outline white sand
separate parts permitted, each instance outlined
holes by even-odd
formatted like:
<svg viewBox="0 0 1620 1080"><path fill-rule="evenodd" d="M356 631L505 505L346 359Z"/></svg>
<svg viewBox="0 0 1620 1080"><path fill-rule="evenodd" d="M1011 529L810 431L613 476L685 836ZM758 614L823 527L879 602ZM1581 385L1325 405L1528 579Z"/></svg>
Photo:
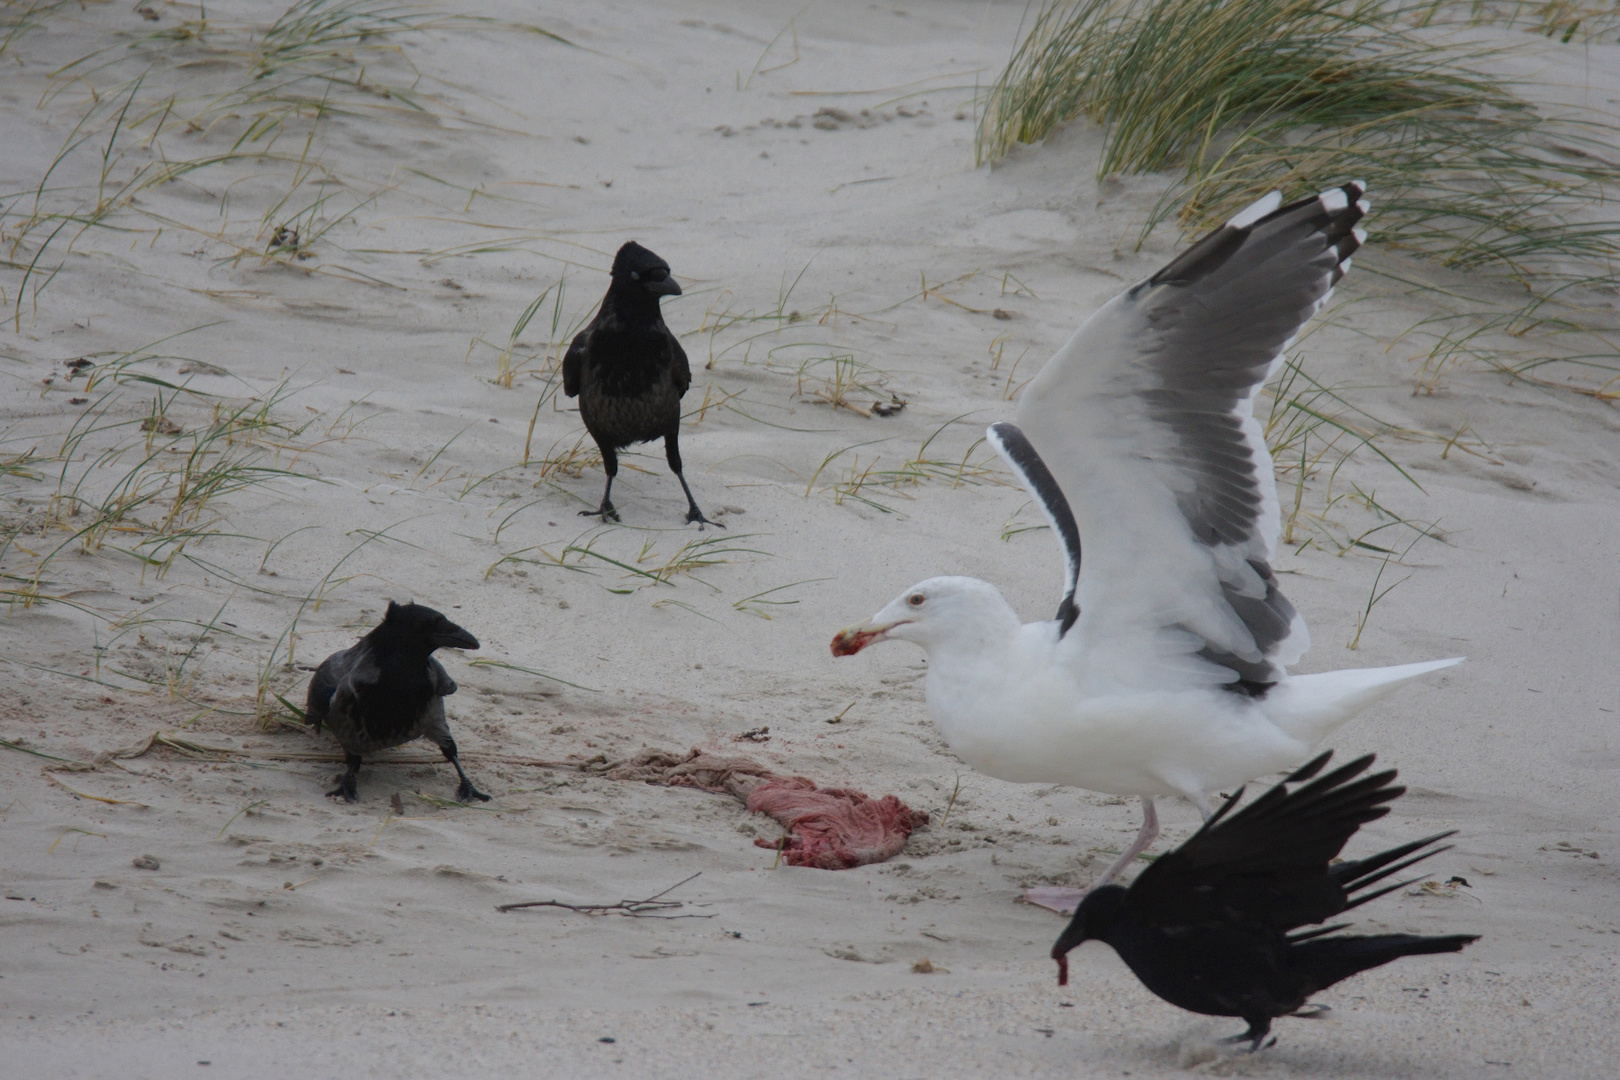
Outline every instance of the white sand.
<svg viewBox="0 0 1620 1080"><path fill-rule="evenodd" d="M1316 641L1304 671L1469 654L1470 663L1402 694L1341 732L1336 747L1396 766L1412 790L1354 849L1456 827L1457 847L1426 868L1472 888L1380 900L1364 925L1485 935L1467 953L1394 964L1326 992L1331 1022L1281 1021L1275 1049L1200 1065L1204 1040L1240 1027L1184 1014L1147 994L1105 947L1086 946L1064 991L1046 952L1062 921L1014 900L1024 883L1085 880L1135 829L1136 808L1078 791L1008 786L960 767L925 718L918 653L896 645L834 662L828 638L920 577L950 571L990 578L1028 618L1046 617L1058 599L1058 553L1044 532L1001 533L1038 518L1020 490L997 483L864 489L883 510L833 493L855 464L895 470L943 423L929 456L958 461L1022 383L1090 309L1175 250L1170 229L1135 254L1128 245L1158 182L1093 182L1098 138L1077 126L992 170L971 168L970 86L1000 66L1022 4L811 5L754 68L797 4L504 4L480 14L537 20L584 49L506 30L454 27L412 37L406 49L435 113L335 117L313 152L343 177L328 218L378 192L291 268L231 254L268 245L260 219L286 189L287 164L227 164L149 192L115 221L138 232L89 231L3 342L5 452L54 453L79 406L60 362L83 355L99 363L184 330L140 370L231 398L291 387L275 414L309 427L293 478L219 498L217 531L161 575L107 546L51 562L45 591L84 606L13 606L1 625L0 737L80 760L182 726L197 742L282 752L330 748L295 730L261 734L249 715L259 669L309 593L371 529L389 532L349 557L299 623L295 661L310 665L372 625L390 596L439 606L482 639L481 653L444 659L461 687L449 715L488 808L446 809L413 796L454 791L448 766L367 765L357 806L324 800L335 766L207 764L164 751L56 779L123 805L78 799L40 773L41 759L0 748L0 1077L291 1076L1157 1076L1183 1068L1273 1076L1613 1076L1619 947L1620 431L1612 405L1454 368L1436 395L1412 396L1417 345L1385 346L1431 309L1360 271L1340 294L1358 302L1300 346L1308 370L1384 421L1447 435L1469 424L1468 453L1419 439L1382 442L1424 492L1364 452L1336 480L1446 534L1416 546L1349 652L1379 562L1315 544L1278 562ZM539 467L517 468L541 378L497 386L495 352L528 302L566 271L565 321L589 313L616 245L633 236L668 258L687 295L664 306L698 369L688 403L736 398L689 420L682 442L698 501L730 529L700 536L753 552L660 585L583 555L547 565L570 542L654 568L700 534L679 524L684 500L654 446L620 477L623 529L593 530L575 512L600 497L600 468L538 484ZM747 752L782 769L903 798L937 818L896 862L844 873L776 868L751 839L777 830L725 798L498 763L480 756L627 755L644 746ZM91 99L138 67L94 74L42 102L52 70L110 41L192 17L160 4L155 25L118 3L60 11L0 59L0 189L32 190ZM871 419L812 400L835 365L798 366L841 354L879 371L906 411ZM650 895L700 870L675 896L703 919L656 922L493 907L524 899L607 901ZM1620 48L1545 48L1546 77L1617 98ZM43 513L55 480L0 479L6 522ZM148 77L216 93L245 77L228 58ZM547 406L533 433L537 458L573 444L578 415ZM211 132L162 140L170 160L225 150L241 129L230 120ZM33 531L4 554L5 573L23 575L67 533ZM189 701L137 683L181 666L197 628L224 621L183 667ZM720 311L768 313L797 279L785 307L809 318L712 327ZM100 141L65 163L55 182L94 186ZM150 411L151 385L129 384L107 416L132 422ZM1329 512L1343 536L1379 522L1344 500ZM208 403L178 400L168 416L186 430L208 422ZM595 693L467 661L482 657L547 672ZM1170 804L1164 844L1187 835L1196 813ZM550 299L520 340L542 346L550 331ZM216 25L267 7L210 3ZM294 126L276 150L297 158L307 127ZM374 81L406 79L399 60L376 62ZM123 469L89 469L98 500ZM140 443L134 425L86 444ZM855 118L813 127L823 105ZM731 741L767 724L768 744ZM275 684L301 701L298 672ZM1324 478L1303 500L1322 512Z"/></svg>

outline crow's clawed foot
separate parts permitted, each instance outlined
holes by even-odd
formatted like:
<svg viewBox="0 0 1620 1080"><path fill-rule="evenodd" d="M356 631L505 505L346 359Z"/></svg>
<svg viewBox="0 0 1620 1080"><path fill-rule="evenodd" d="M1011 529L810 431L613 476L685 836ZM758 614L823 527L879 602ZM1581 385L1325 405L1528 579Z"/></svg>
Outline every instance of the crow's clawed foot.
<svg viewBox="0 0 1620 1080"><path fill-rule="evenodd" d="M610 504L605 503L600 507L594 510L583 510L579 512L579 516L598 517L604 522L620 522L620 518L616 509Z"/></svg>
<svg viewBox="0 0 1620 1080"><path fill-rule="evenodd" d="M1269 1048L1277 1043L1276 1036L1271 1036L1268 1040L1269 1024L1266 1029L1257 1032L1252 1028L1248 1031L1225 1038L1221 1042L1229 1044L1249 1042L1248 1053L1255 1053L1262 1049Z"/></svg>
<svg viewBox="0 0 1620 1080"><path fill-rule="evenodd" d="M490 801L490 796L477 790L469 779L463 778L458 787L456 796L458 801L465 803L475 800L486 802Z"/></svg>
<svg viewBox="0 0 1620 1080"><path fill-rule="evenodd" d="M706 518L697 506L693 504L690 508L685 518L686 523L697 523L701 526L706 525L712 525L723 529L727 527L724 524L715 522Z"/></svg>
<svg viewBox="0 0 1620 1080"><path fill-rule="evenodd" d="M343 775L336 788L326 793L326 797L341 797L345 802L353 803L358 802L357 777L352 773Z"/></svg>

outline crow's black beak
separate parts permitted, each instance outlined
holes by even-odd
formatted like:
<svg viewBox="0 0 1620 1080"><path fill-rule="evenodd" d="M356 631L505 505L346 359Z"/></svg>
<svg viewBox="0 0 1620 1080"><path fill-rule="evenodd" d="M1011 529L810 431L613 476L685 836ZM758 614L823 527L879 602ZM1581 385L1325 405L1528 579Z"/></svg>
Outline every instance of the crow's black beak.
<svg viewBox="0 0 1620 1080"><path fill-rule="evenodd" d="M671 275L658 282L646 282L645 286L650 293L659 296L682 296L682 290L676 281Z"/></svg>
<svg viewBox="0 0 1620 1080"><path fill-rule="evenodd" d="M450 648L476 650L480 648L479 642L471 633L460 627L449 623L446 627L434 633L430 641L434 648Z"/></svg>
<svg viewBox="0 0 1620 1080"><path fill-rule="evenodd" d="M1057 963L1059 970L1059 986L1066 986L1068 982L1068 965L1067 954L1091 938L1087 932L1088 928L1082 915L1078 911L1070 924L1065 929L1053 946L1050 954Z"/></svg>

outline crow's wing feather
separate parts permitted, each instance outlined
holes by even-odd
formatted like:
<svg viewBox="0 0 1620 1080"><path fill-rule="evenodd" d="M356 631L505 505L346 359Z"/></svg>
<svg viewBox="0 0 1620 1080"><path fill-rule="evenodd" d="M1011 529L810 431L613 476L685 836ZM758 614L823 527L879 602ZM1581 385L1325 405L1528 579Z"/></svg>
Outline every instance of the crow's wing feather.
<svg viewBox="0 0 1620 1080"><path fill-rule="evenodd" d="M684 396L691 383L691 372L687 356L675 335L661 320L660 325L667 342L669 353L668 362L672 380L679 396Z"/></svg>
<svg viewBox="0 0 1620 1080"><path fill-rule="evenodd" d="M586 328L576 335L565 355L563 362L564 394L570 398L578 396L582 385L583 371L590 343L591 327Z"/></svg>
<svg viewBox="0 0 1620 1080"><path fill-rule="evenodd" d="M358 707L361 692L378 685L382 678L382 668L368 642L364 641L347 651L347 660L332 697L327 723L342 744L355 736L366 737L365 720Z"/></svg>
<svg viewBox="0 0 1620 1080"><path fill-rule="evenodd" d="M1291 792L1282 783L1234 814L1224 809L1180 847L1156 860L1130 887L1127 903L1140 919L1166 927L1236 919L1281 930L1323 921L1348 907L1346 882L1329 864L1362 824L1384 816L1404 788L1392 784L1394 770L1363 776L1374 760L1369 754Z"/></svg>
<svg viewBox="0 0 1620 1080"><path fill-rule="evenodd" d="M318 733L327 722L333 697L339 685L348 674L357 656L358 647L352 647L332 654L321 663L312 677L306 696L306 721L314 726Z"/></svg>
<svg viewBox="0 0 1620 1080"><path fill-rule="evenodd" d="M458 687L439 660L429 657L429 681L435 696L442 697L453 695L457 691Z"/></svg>

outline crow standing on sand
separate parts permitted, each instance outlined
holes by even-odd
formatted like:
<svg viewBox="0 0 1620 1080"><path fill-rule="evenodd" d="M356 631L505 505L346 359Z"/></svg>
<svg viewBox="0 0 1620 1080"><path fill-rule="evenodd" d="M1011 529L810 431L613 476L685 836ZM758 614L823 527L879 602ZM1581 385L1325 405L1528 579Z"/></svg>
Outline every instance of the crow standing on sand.
<svg viewBox="0 0 1620 1080"><path fill-rule="evenodd" d="M1241 795L1240 790L1193 837L1142 872L1129 888L1108 884L1089 893L1052 949L1062 986L1067 983L1067 953L1088 939L1108 942L1148 989L1173 1005L1202 1014L1243 1018L1250 1030L1227 1041L1249 1041L1251 1051L1259 1049L1277 1016L1313 1016L1322 1011L1299 1013L1311 995L1357 973L1408 955L1459 951L1478 936L1332 935L1348 923L1289 933L1327 919L1412 882L1407 880L1351 896L1448 847L1430 847L1453 833L1441 833L1359 860L1331 863L1361 824L1383 817L1405 788L1391 785L1394 769L1355 779L1372 765L1374 755L1364 756L1289 794L1286 783L1311 780L1332 754L1323 753L1252 804L1225 820Z"/></svg>
<svg viewBox="0 0 1620 1080"><path fill-rule="evenodd" d="M692 381L686 353L661 317L660 297L682 295L665 260L633 241L620 247L611 270L611 283L596 318L574 339L563 361L564 391L568 397L579 397L582 419L602 453L607 479L601 506L580 515L620 520L609 496L618 467L617 451L634 444L663 438L668 464L681 483L690 504L685 521L712 524L701 512L683 475L678 440L680 401Z"/></svg>
<svg viewBox="0 0 1620 1080"><path fill-rule="evenodd" d="M346 754L347 770L336 789L326 794L357 801L357 778L363 754L394 747L422 736L432 739L460 777L457 799L488 801L490 797L476 790L459 763L457 748L447 726L443 699L458 689L444 668L430 653L439 648L477 649L480 645L474 636L432 608L412 603L400 605L390 601L383 622L348 649L332 654L320 665L309 684L306 717L318 732L323 724L329 727Z"/></svg>

